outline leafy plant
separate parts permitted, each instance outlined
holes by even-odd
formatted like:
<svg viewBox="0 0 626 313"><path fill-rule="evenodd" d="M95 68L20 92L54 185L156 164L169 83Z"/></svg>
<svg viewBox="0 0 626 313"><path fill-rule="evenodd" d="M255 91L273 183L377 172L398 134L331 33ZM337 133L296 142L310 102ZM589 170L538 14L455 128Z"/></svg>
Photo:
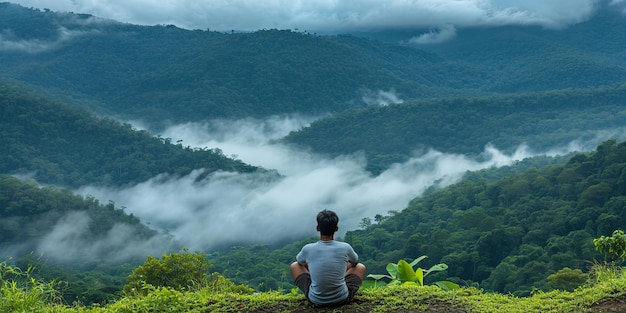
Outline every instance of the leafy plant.
<svg viewBox="0 0 626 313"><path fill-rule="evenodd" d="M605 257L619 264L626 261L626 236L622 230L615 230L611 237L602 236L593 240L593 243L597 251L603 253Z"/></svg>
<svg viewBox="0 0 626 313"><path fill-rule="evenodd" d="M373 278L377 282L384 278L392 279L387 285L389 286L402 284L424 286L424 277L433 272L445 271L448 267L446 264L442 263L437 264L426 270L419 267L415 270L412 268L428 256L422 256L409 263L404 260L399 260L397 264L393 263L389 263L386 268L389 274L390 275L380 274L372 274L368 275L369 278ZM437 281L432 283L444 290L451 290L460 288L458 284L448 281Z"/></svg>
<svg viewBox="0 0 626 313"><path fill-rule="evenodd" d="M45 282L37 280L31 275L33 268L31 267L24 271L17 267L9 265L5 262L0 262L0 296L2 300L0 300L0 312L29 312L38 311L50 304L59 302L59 293L55 288L56 282Z"/></svg>
<svg viewBox="0 0 626 313"><path fill-rule="evenodd" d="M186 249L181 253L162 254L162 259L158 259L151 256L147 256L147 261L142 265L136 268L128 277L129 282L124 288L125 292L133 294L144 290L144 292L155 287L168 287L176 290L197 289L208 285L209 278L207 271L210 266L204 254L200 253L189 253Z"/></svg>

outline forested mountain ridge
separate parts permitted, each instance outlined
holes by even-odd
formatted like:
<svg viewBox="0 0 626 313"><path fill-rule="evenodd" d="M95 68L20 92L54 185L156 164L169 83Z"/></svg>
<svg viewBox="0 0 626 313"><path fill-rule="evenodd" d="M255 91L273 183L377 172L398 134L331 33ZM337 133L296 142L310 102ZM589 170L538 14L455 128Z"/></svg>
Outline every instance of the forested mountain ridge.
<svg viewBox="0 0 626 313"><path fill-rule="evenodd" d="M180 29L173 26L135 26L72 13L44 12L4 3L0 7L0 27L4 33L5 48L0 53L0 75L57 92L89 99L111 113L158 123L165 119L176 121L202 120L219 117L265 116L284 113L320 114L363 106L362 98L372 92L395 91L403 100L454 95L482 95L495 93L589 87L621 83L626 75L623 59L616 51L624 48L624 42L611 32L597 32L592 45L580 46L591 29L618 29L624 25L624 18L605 19L602 15L568 29L543 33L532 27L468 30L468 37L462 32L450 45L415 47L388 43L346 35L324 36L289 30L261 30L251 33L222 33L210 31ZM470 46L473 38L487 38L489 45L482 41ZM471 55L462 57L456 44ZM611 41L612 49L604 51L607 41Z"/></svg>
<svg viewBox="0 0 626 313"><path fill-rule="evenodd" d="M86 185L117 186L129 185L145 181L160 174L186 175L193 170L205 170L206 174L219 170L246 172L257 171L255 167L227 157L218 149L184 147L182 142L173 142L168 138L157 138L145 131L134 130L129 124L123 124L111 119L97 117L83 108L52 101L29 93L25 89L8 84L0 84L0 145L4 149L0 159L0 173L30 175L41 183L77 188Z"/></svg>
<svg viewBox="0 0 626 313"><path fill-rule="evenodd" d="M524 295L534 288L549 289L547 276L565 267L587 270L594 260L602 260L593 247L593 238L609 234L626 224L626 143L609 140L599 145L594 153L576 155L566 164L553 165L510 176L493 183L479 178L467 179L453 186L413 200L404 211L394 212L378 224L346 234L346 240L362 251L362 255L373 271L383 271L386 259L411 258L427 255L435 262L441 260L449 265L448 276L480 283L482 288Z"/></svg>
<svg viewBox="0 0 626 313"><path fill-rule="evenodd" d="M623 52L626 46L626 39L622 31L626 26L626 17L620 12L599 5L597 11L591 19L571 26L566 29L551 30L533 26L529 27L508 26L488 29L480 28L459 29L454 39L443 43L422 46L422 48L436 53L446 59L464 63L479 64L486 69L516 78L489 82L485 89L501 92L518 92L524 90L537 90L591 87L601 85L605 82L615 82L624 81L623 69L626 64Z"/></svg>
<svg viewBox="0 0 626 313"><path fill-rule="evenodd" d="M620 132L626 125L626 83L618 85L584 89L573 89L481 97L446 98L409 101L400 104L349 110L315 121L309 126L288 135L285 141L310 147L316 151L334 155L347 154L363 151L368 158L370 170L376 173L388 167L391 163L404 161L416 152L420 153L427 149L433 149L443 152L477 156L483 152L486 145L490 144L503 151L511 153L523 143L535 151L546 151L559 146L564 146L570 142L590 140L600 133Z"/></svg>
<svg viewBox="0 0 626 313"><path fill-rule="evenodd" d="M85 212L88 217L89 227L85 228L81 239L87 242L96 242L106 236L115 225L127 225L133 229L132 235L137 242L144 241L158 235L158 233L142 224L136 216L126 214L122 208L115 207L113 203L105 205L93 198L85 198L73 194L68 190L60 189L56 187L41 187L32 182L26 182L17 178L1 174L0 179L0 184L2 191L2 197L0 197L0 221L1 227L0 243L4 248L8 245L16 245L25 254L31 253L45 236L50 235L59 222L69 214L79 212ZM85 252L80 261L91 259L92 262L97 260L97 255L91 255ZM48 247L47 251L52 255L60 257ZM57 238L59 245L68 238ZM113 259L114 254L100 260ZM145 257L142 255L136 255L140 260ZM79 228L74 231L80 232Z"/></svg>
<svg viewBox="0 0 626 313"><path fill-rule="evenodd" d="M36 263L38 276L68 282L68 287L62 291L65 297L87 303L108 301L118 293L131 269L149 255L158 255L165 251L180 249L172 236L162 234L148 227L137 217L128 213L110 201L105 206L92 196L79 196L62 187L78 188L86 185L120 187L137 184L160 175L183 176L194 170L204 171L200 178L217 171L248 172L264 170L227 157L218 149L184 147L182 143L155 136L109 118L98 117L83 108L54 101L35 94L22 87L0 82L0 145L3 149L0 159L0 252L3 258L11 258L26 269ZM5 174L19 175L20 179Z"/></svg>
<svg viewBox="0 0 626 313"><path fill-rule="evenodd" d="M345 36L325 37L290 31L269 30L252 33L227 34L208 31L189 31L170 26L145 27L95 20L88 16L31 10L4 3L0 9L11 12L13 18L2 22L0 28L15 34L12 40L22 44L21 34L29 32L31 28L47 29L46 37L29 38L24 44L34 41L43 43L41 51L3 50L2 75L34 85L79 94L105 103L110 112L153 121L166 118L178 121L183 121L223 117L265 116L282 113L324 113L341 110L353 106L351 100L360 99L363 89L388 89L396 87L408 90L420 87L413 82L420 79L422 85L444 91L451 88L442 81L430 82L419 69L425 64L431 64L437 72L444 72L448 65L439 58L427 52ZM60 34L51 36L61 27L74 35L66 39ZM50 49L45 49L44 43L50 43ZM390 71L389 66L394 66L396 70Z"/></svg>

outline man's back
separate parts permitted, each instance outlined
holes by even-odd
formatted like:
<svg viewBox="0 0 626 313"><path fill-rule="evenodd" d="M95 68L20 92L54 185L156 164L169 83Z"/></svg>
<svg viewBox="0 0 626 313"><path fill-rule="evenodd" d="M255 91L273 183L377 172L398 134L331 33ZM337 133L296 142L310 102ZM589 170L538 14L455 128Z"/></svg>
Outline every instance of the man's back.
<svg viewBox="0 0 626 313"><path fill-rule="evenodd" d="M296 258L297 262L302 264L306 263L311 276L311 285L309 293L309 298L313 303L320 304L329 304L344 300L348 297L348 289L345 282L346 264L349 262L356 264L358 260L358 255L348 243L331 240L326 241L321 240L315 243L305 245Z"/></svg>

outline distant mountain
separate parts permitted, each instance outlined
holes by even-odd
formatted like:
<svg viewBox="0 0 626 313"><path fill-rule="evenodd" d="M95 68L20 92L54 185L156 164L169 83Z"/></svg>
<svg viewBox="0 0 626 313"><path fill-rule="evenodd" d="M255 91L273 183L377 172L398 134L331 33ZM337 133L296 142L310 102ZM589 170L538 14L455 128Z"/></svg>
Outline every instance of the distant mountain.
<svg viewBox="0 0 626 313"><path fill-rule="evenodd" d="M83 108L52 101L30 93L14 85L0 83L0 144L3 148L3 152L0 156L0 173L30 175L39 182L77 188L88 184L93 185L121 186L145 181L160 174L185 175L196 169L204 169L206 174L219 170L246 172L257 171L257 168L226 157L217 149L195 149L184 147L182 143L174 143L168 138L157 138L145 131L137 131L127 124L122 124L112 119L98 118Z"/></svg>
<svg viewBox="0 0 626 313"><path fill-rule="evenodd" d="M420 45L419 47L435 53L447 60L464 63L474 64L495 73L495 76L506 78L488 82L483 89L500 92L516 92L528 90L537 90L591 87L625 81L626 59L624 53L626 46L626 37L623 30L626 29L626 16L614 10L603 8L589 20L569 27L563 30L553 30L533 27L510 26L494 28L478 28L460 29L454 39L440 44Z"/></svg>
<svg viewBox="0 0 626 313"><path fill-rule="evenodd" d="M288 31L271 30L248 33L225 34L207 31L189 31L170 26L143 27L99 20L89 16L36 11L4 3L0 8L1 13L14 17L0 22L0 28L13 35L4 39L8 46L1 51L2 76L69 94L103 102L110 113L121 114L151 121L170 119L175 121L227 117L260 116L282 113L325 113L353 107L364 91L397 87L404 90L425 89L432 95L451 89L445 82L431 81L419 70L425 63L442 73L449 65L430 53L347 36L325 37ZM41 29L30 34L29 29ZM43 34L33 38L33 34Z"/></svg>
<svg viewBox="0 0 626 313"><path fill-rule="evenodd" d="M624 82L626 67L618 51L625 50L624 41L605 29L623 29L624 19L598 17L582 25L560 31L547 31L529 27L516 27L464 30L448 44L417 49L409 45L394 44L347 35L327 36L284 30L261 30L256 32L227 34L210 31L180 29L173 26L137 26L101 19L88 15L39 11L3 2L0 6L0 26L3 44L0 53L0 76L43 88L64 98L92 104L104 112L158 123L167 120L175 122L223 117L231 118L289 113L316 114L341 111L365 105L364 97L380 91L391 92L404 100L455 95L464 96L598 86ZM592 33L596 35L589 45L578 44Z"/></svg>
<svg viewBox="0 0 626 313"><path fill-rule="evenodd" d="M467 97L429 100L419 100L379 107L345 111L314 122L309 126L288 135L284 141L309 147L318 152L334 155L349 154L361 151L365 153L369 161L369 169L376 174L393 163L406 161L415 152L421 153L428 149L434 149L442 152L478 156L490 144L503 151L511 153L523 143L535 151L547 151L557 147L563 147L577 139L581 144L590 141L586 149L592 149L602 137L621 136L626 126L626 83L609 87L554 91L472 98Z"/></svg>

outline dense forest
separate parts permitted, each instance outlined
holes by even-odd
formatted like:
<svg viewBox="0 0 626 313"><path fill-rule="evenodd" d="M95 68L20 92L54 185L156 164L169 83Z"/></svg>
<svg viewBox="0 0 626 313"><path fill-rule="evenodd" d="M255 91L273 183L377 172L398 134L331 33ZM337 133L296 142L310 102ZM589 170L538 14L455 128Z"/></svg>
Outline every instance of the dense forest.
<svg viewBox="0 0 626 313"><path fill-rule="evenodd" d="M348 110L314 122L308 127L292 133L283 140L305 146L317 151L334 155L349 154L362 151L368 156L368 168L374 173L379 173L393 163L406 161L411 156L433 149L443 152L479 156L488 143L503 151L511 152L523 144L536 151L545 151L570 142L592 140L601 132L614 132L618 137L626 119L626 84L586 89L575 89L483 97L471 97L408 101L404 103L373 108ZM600 142L593 142L594 147Z"/></svg>
<svg viewBox="0 0 626 313"><path fill-rule="evenodd" d="M573 141L594 146L575 155L534 157L505 167L466 173L462 181L446 188L433 187L401 208L363 219L358 229L349 229L341 239L353 244L370 273L384 273L387 263L427 255L430 263L446 262L449 270L432 275L428 279L450 279L462 285L526 296L536 289L551 290L546 277L565 268L588 270L590 265L603 257L594 250L592 239L624 227L626 214L626 145L623 141L626 116L626 37L614 30L625 28L625 17L601 9L594 18L561 31L519 26L460 29L456 40L444 44L420 46L346 34L322 35L296 30L265 29L252 32L223 32L181 29L172 25L136 26L83 14L52 12L0 2L0 204L0 251L22 269L36 264L36 276L67 282L63 295L67 300L101 304L119 297L131 269L151 254L183 248L170 235L159 233L114 203L76 195L71 192L86 185L116 188L132 186L162 175L180 177L200 169L202 178L219 171L239 173L266 172L278 180L283 173L234 160L215 147L191 147L185 142L153 135L175 123L295 114L320 117L316 121L276 141L334 157L363 152L370 175L376 177L392 165L429 149L480 159L487 144L509 153L523 143L538 152L566 146ZM303 244L317 239L288 237L280 244L241 245L205 251L211 270L259 290L292 290L288 267ZM150 129L140 131L121 121L142 120ZM52 256L69 251L64 257L81 262L52 262Z"/></svg>
<svg viewBox="0 0 626 313"><path fill-rule="evenodd" d="M223 33L207 30L184 30L171 25L139 26L99 19L89 15L42 11L2 2L0 6L0 29L6 29L7 49L0 50L0 76L31 84L66 100L76 101L107 113L134 119L140 118L157 125L167 120L177 122L223 117L265 116L284 113L323 114L366 105L363 99L372 93L394 91L402 100L457 95L462 96L592 87L622 83L626 73L626 66L619 52L625 45L624 39L611 29L623 28L625 21L615 13L605 12L587 23L574 25L562 34L542 31L533 27L513 27L490 30L468 30L460 34L459 40L448 45L415 47L349 35L324 36L293 30L261 30L250 33ZM594 45L580 45L590 37L594 38Z"/></svg>
<svg viewBox="0 0 626 313"><path fill-rule="evenodd" d="M228 170L246 172L256 171L256 167L228 158L218 149L185 147L182 142L174 142L169 138L157 138L145 131L139 131L110 118L100 118L82 108L53 101L28 93L22 88L9 84L0 84L0 144L7 151L0 156L0 172L5 173L31 175L39 182L77 188L87 184L118 186L141 182L160 174L185 175L195 169L203 169L208 173L218 170Z"/></svg>

